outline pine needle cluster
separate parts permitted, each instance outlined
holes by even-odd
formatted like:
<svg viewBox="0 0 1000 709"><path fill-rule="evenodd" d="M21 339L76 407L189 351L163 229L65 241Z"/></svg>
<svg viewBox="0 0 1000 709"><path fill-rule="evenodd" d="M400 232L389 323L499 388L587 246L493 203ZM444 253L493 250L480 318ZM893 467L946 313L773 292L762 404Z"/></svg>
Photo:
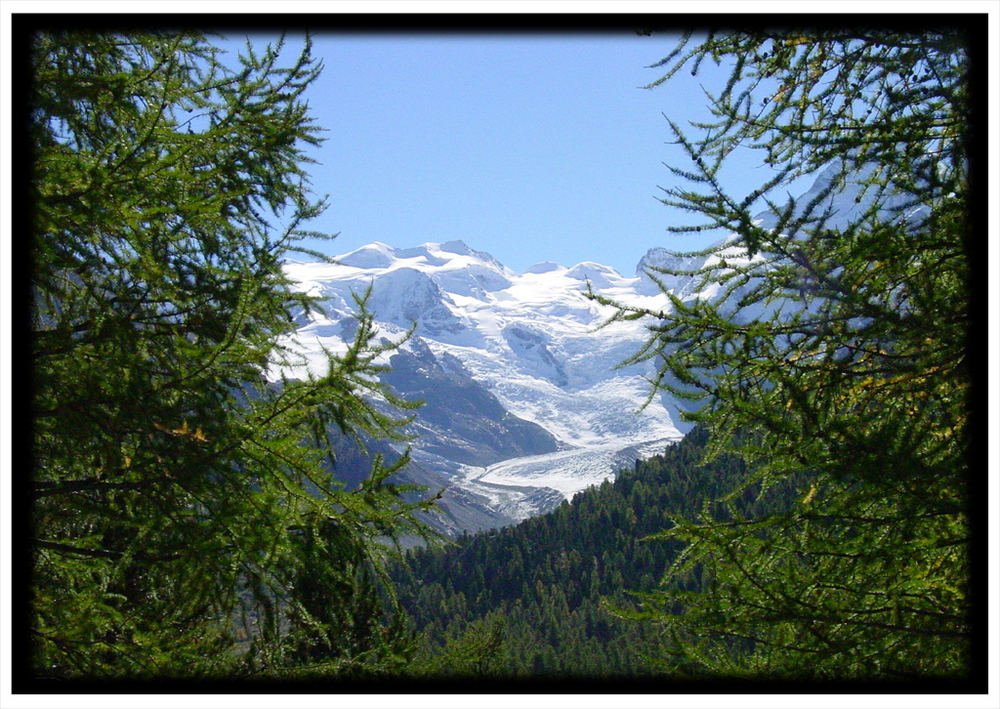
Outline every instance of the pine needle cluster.
<svg viewBox="0 0 1000 709"><path fill-rule="evenodd" d="M970 36L946 28L928 32L782 30L765 32L719 31L697 42L688 34L663 61L665 86L675 73L713 61L729 69L726 85L705 95L715 120L683 129L667 118L691 165L669 167L677 185L665 190L663 203L695 214L696 223L674 231L724 230L732 236L697 255L705 267L690 271L649 271L654 280L666 274L693 276L712 298L685 300L671 293L663 313L591 296L616 308L614 318L649 319L650 340L631 360L653 363L652 394L664 390L691 403L690 418L712 430L709 454L737 453L752 470L730 499L749 489L792 491L794 503L769 515L713 514L677 518L665 535L690 544L667 577L702 566L711 579L705 590L688 593L669 591L647 597L652 621L663 625L674 667L697 673L756 678L855 679L963 676L970 666L968 473L970 364L968 360L970 223ZM728 194L718 174L736 150L756 149L775 175L748 195ZM779 194L790 180L822 170L825 179L806 201ZM856 195L845 218L843 193Z"/></svg>
<svg viewBox="0 0 1000 709"><path fill-rule="evenodd" d="M413 513L431 503L391 481L408 457L391 464L379 460L361 487L348 491L334 477L333 441L341 436L401 438L411 407L378 383L376 358L397 344L383 342L361 297L355 340L344 355L329 354L326 374L274 383L273 371L296 356L285 343L297 316L319 307L315 298L295 290L282 271L283 258L306 238L331 238L302 229L326 204L308 189L306 147L321 142L302 93L322 69L309 44L285 66L284 39L259 51L250 41L237 57L227 57L201 34L185 32L119 33L40 32L33 37L30 133L32 144L32 400L30 665L36 679L284 676L304 669L331 675L377 673L399 665L409 652L408 636L372 590L384 586L383 562L400 534L424 532Z"/></svg>

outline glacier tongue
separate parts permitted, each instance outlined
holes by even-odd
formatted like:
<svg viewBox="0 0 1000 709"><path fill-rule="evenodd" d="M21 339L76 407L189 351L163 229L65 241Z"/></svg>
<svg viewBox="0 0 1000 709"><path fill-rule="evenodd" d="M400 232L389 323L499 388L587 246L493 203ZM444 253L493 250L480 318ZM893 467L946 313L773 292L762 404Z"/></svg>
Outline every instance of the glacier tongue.
<svg viewBox="0 0 1000 709"><path fill-rule="evenodd" d="M636 460L658 453L669 443L675 441L675 436L624 447L616 443L509 459L483 468L465 466L460 470L465 487L495 497L497 506L518 520L543 513L552 507L551 501L570 500L576 493L589 486L598 485L610 477L611 472L632 466ZM548 505L547 509L536 507L534 498L520 499L510 493L511 488L530 490L541 489L555 493L542 498Z"/></svg>

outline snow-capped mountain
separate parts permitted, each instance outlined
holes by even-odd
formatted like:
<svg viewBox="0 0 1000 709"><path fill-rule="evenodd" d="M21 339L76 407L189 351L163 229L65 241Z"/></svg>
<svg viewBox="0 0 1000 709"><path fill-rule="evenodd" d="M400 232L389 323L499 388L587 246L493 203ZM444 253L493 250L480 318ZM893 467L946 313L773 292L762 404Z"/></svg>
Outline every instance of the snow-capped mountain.
<svg viewBox="0 0 1000 709"><path fill-rule="evenodd" d="M320 371L326 360L322 350L343 351L352 334L356 307L353 295L371 290L368 305L386 338L395 339L416 323L415 334L386 360L392 370L383 377L401 396L426 401L413 424L412 456L424 482L447 486L443 506L466 521L443 526L454 531L469 524L470 511L456 508L469 505L487 513L472 528L497 526L546 511L586 487L600 482L618 469L680 437L687 429L673 405L658 399L637 415L648 393L644 366L614 369L641 346L648 334L642 322L619 322L598 330L611 311L583 297L587 281L605 295L658 307L666 306L666 298L643 287L644 276L624 277L609 267L587 261L569 268L553 263L537 264L519 275L488 255L458 241L399 249L377 242L335 258L337 264L287 261L285 271L302 289L321 297L326 315L300 316L294 345L302 356L301 365L284 370L288 377L302 376L306 370Z"/></svg>
<svg viewBox="0 0 1000 709"><path fill-rule="evenodd" d="M683 435L690 427L681 420L679 404L663 393L637 413L648 397L651 362L615 368L642 346L649 334L643 321L618 321L598 330L612 310L583 297L587 284L611 299L666 312L670 302L649 274L682 300L719 298L720 284L700 284L698 276L661 274L656 269L693 271L726 262L726 268L746 262L746 250L726 239L711 255L683 256L661 248L650 249L630 277L598 263L584 262L569 268L547 261L517 273L459 240L400 249L376 242L335 258L336 264L287 261L286 273L302 289L321 298L327 315L300 316L293 345L302 355L301 363L284 371L291 378L310 370L321 372L327 360L323 350L343 351L353 332L356 296L370 291L368 305L386 338L395 340L415 324L415 334L385 361L392 370L383 377L400 395L425 402L412 425L414 463L404 475L433 489L446 488L438 527L449 532L495 527L542 513ZM856 184L828 198L827 206L841 221L865 206ZM822 172L803 201L829 183L830 171ZM767 229L775 217L765 213L757 221ZM754 317L746 311L734 317Z"/></svg>

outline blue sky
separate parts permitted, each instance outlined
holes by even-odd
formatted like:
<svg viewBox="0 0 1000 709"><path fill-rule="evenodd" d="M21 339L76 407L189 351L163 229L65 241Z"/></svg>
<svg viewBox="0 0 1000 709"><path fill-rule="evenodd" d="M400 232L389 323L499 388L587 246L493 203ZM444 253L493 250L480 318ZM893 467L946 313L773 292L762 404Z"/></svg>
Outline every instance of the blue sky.
<svg viewBox="0 0 1000 709"><path fill-rule="evenodd" d="M667 144L671 137L664 113L677 122L709 118L699 84L725 81L720 72L707 67L694 78L686 71L654 90L639 88L660 76L660 70L646 68L668 54L677 37L669 35L640 36L625 32L613 34L495 35L317 34L313 49L326 68L307 93L312 114L327 133L310 169L315 192L329 195L330 207L310 228L341 235L322 249L335 256L376 240L398 247L460 239L518 271L545 260L569 266L587 260L602 262L629 276L647 249L660 246L679 250L699 249L713 239L667 234L665 227L693 219L655 199L674 179L662 163L687 164L679 148ZM729 175L729 186L742 197L767 175L757 156L749 155ZM254 36L255 45L268 38Z"/></svg>

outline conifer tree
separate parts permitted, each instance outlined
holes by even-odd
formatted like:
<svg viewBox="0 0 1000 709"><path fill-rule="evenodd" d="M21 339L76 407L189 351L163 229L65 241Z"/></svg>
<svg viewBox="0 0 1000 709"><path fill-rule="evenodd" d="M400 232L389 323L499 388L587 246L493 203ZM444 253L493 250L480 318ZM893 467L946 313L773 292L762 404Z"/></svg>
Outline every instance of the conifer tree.
<svg viewBox="0 0 1000 709"><path fill-rule="evenodd" d="M968 358L970 219L971 34L945 26L924 32L811 30L718 31L698 40L688 33L659 65L667 71L652 87L711 61L728 67L728 82L705 94L715 120L684 130L667 117L674 137L690 159L690 166L669 166L676 181L661 201L698 217L698 222L673 231L723 230L733 236L698 254L702 269L652 272L651 276L695 275L702 287L721 284L714 300L683 300L672 294L664 312L590 296L617 307L614 318L649 318L650 340L631 360L655 362L652 395L662 390L692 402L690 418L711 430L709 456L733 452L749 463L746 477L727 499L728 513L708 506L700 517L675 516L667 536L689 543L666 581L703 566L704 590L674 589L645 596L643 618L666 627L668 667L715 675L807 679L959 677L970 668L968 479L970 363ZM721 183L720 171L739 149L756 149L775 176L747 195L730 195ZM829 180L809 203L795 202L781 192L792 179L822 171ZM835 211L835 198L847 189L858 192L849 215ZM757 495L756 513L740 503ZM771 219L757 219L766 206Z"/></svg>
<svg viewBox="0 0 1000 709"><path fill-rule="evenodd" d="M178 677L280 674L307 661L316 669L364 665L377 672L401 661L382 610L356 600L380 580L386 541L417 527L412 512L430 503L403 501L406 490L390 483L397 466L378 464L359 489L348 492L333 477L333 436L399 438L408 405L377 383L375 358L394 345L381 340L361 297L355 339L344 355L329 354L327 372L301 381L274 381L268 370L295 361L294 349L284 345L298 315L318 307L314 299L291 288L281 262L309 233L302 226L326 206L310 196L304 149L321 141L302 94L322 68L306 47L284 67L284 40L260 50L248 42L238 57L225 57L201 35L191 32L114 33L40 32L33 36L30 135L33 151L31 249L33 391L32 400L30 667L35 678ZM347 608L352 613L350 634L339 633ZM323 590L302 584L310 576L325 583Z"/></svg>

